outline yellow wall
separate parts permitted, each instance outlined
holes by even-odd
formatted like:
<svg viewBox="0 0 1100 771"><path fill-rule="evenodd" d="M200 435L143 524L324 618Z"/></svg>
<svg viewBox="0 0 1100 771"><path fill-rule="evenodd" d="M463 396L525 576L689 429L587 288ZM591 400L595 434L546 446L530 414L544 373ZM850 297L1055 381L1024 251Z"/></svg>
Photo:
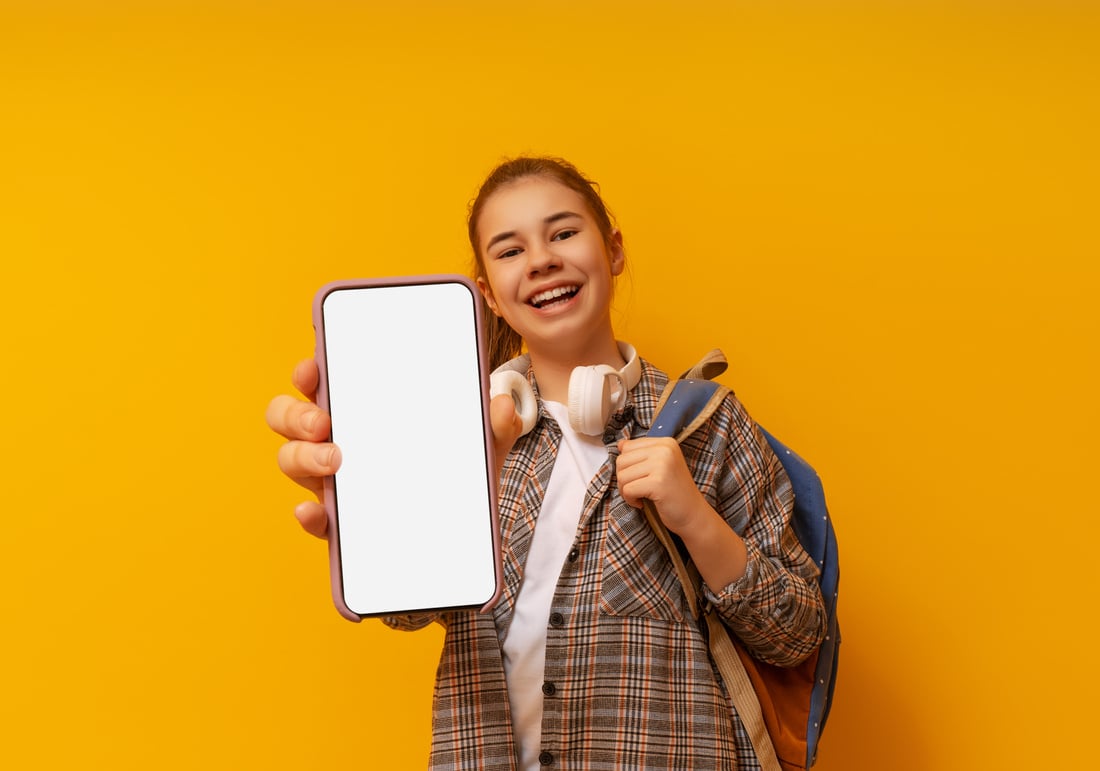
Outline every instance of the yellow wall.
<svg viewBox="0 0 1100 771"><path fill-rule="evenodd" d="M341 620L329 602L324 545L300 533L290 513L299 493L278 474L262 411L311 347L311 293L330 278L465 269L464 209L482 175L502 156L527 151L564 154L601 182L626 234L632 277L620 287L620 333L658 364L677 371L716 344L734 361L727 378L757 417L819 466L836 519L843 555L843 662L834 714L823 744L822 771L1072 767L1094 754L1096 565L1097 288L1099 6L1085 2L840 3L836 2L559 2L523 9L515 2L344 2L0 3L0 254L2 258L6 499L1 558L0 768L422 768L438 634L405 635Z"/></svg>

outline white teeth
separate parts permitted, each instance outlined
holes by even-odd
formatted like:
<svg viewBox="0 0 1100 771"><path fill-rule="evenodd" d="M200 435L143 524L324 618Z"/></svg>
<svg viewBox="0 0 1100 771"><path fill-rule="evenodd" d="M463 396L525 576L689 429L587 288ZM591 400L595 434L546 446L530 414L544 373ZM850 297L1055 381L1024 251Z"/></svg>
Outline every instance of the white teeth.
<svg viewBox="0 0 1100 771"><path fill-rule="evenodd" d="M579 290L579 286L566 286L560 287L540 293L532 297L529 301L532 305L538 306L542 304L553 300L563 295L572 294Z"/></svg>

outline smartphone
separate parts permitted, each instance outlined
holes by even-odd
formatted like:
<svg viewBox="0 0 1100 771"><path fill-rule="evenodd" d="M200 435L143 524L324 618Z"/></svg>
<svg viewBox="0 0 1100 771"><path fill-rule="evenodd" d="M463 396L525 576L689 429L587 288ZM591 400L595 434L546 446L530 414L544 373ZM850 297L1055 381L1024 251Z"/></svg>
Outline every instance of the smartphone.
<svg viewBox="0 0 1100 771"><path fill-rule="evenodd" d="M487 358L483 347L480 293L471 280L458 274L340 281L327 284L316 293L313 310L320 380L316 400L332 417L332 439L342 451L342 466L325 484L332 591L337 610L349 620L408 612L492 607L501 592L501 562L489 416Z"/></svg>

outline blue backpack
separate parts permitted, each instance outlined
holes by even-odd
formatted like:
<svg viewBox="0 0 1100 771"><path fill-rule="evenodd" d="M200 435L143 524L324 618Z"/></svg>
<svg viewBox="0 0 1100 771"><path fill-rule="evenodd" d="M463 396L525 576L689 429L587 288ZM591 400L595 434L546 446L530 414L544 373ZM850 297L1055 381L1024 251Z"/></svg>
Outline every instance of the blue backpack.
<svg viewBox="0 0 1100 771"><path fill-rule="evenodd" d="M790 477L794 494L792 526L798 540L820 569L820 586L827 615L827 634L819 650L800 665L789 669L757 662L735 641L713 611L704 609L712 654L751 738L763 771L809 769L815 761L820 737L830 710L837 672L840 638L837 610L839 571L837 544L820 479L812 467L768 432L760 429ZM730 390L708 379L726 370L725 357L716 350L679 380L671 381L662 396L648 436L669 436L681 441L708 419ZM651 506L646 505L646 515L671 556L691 607L698 607L699 579L693 567L685 567L676 545Z"/></svg>

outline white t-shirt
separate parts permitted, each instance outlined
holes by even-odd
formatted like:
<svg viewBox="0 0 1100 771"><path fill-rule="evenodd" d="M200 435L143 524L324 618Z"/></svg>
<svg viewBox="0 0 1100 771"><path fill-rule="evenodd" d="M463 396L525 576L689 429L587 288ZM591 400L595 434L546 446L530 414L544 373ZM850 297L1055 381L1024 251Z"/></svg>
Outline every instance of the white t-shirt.
<svg viewBox="0 0 1100 771"><path fill-rule="evenodd" d="M548 401L543 403L548 413L556 420L562 431L562 439L537 521L511 623L503 645L504 663L515 736L520 750L520 768L526 771L538 771L541 735L546 632L554 592L568 553L574 543L587 489L591 481L607 458L607 450L600 436L591 437L579 434L569 425L567 406Z"/></svg>

